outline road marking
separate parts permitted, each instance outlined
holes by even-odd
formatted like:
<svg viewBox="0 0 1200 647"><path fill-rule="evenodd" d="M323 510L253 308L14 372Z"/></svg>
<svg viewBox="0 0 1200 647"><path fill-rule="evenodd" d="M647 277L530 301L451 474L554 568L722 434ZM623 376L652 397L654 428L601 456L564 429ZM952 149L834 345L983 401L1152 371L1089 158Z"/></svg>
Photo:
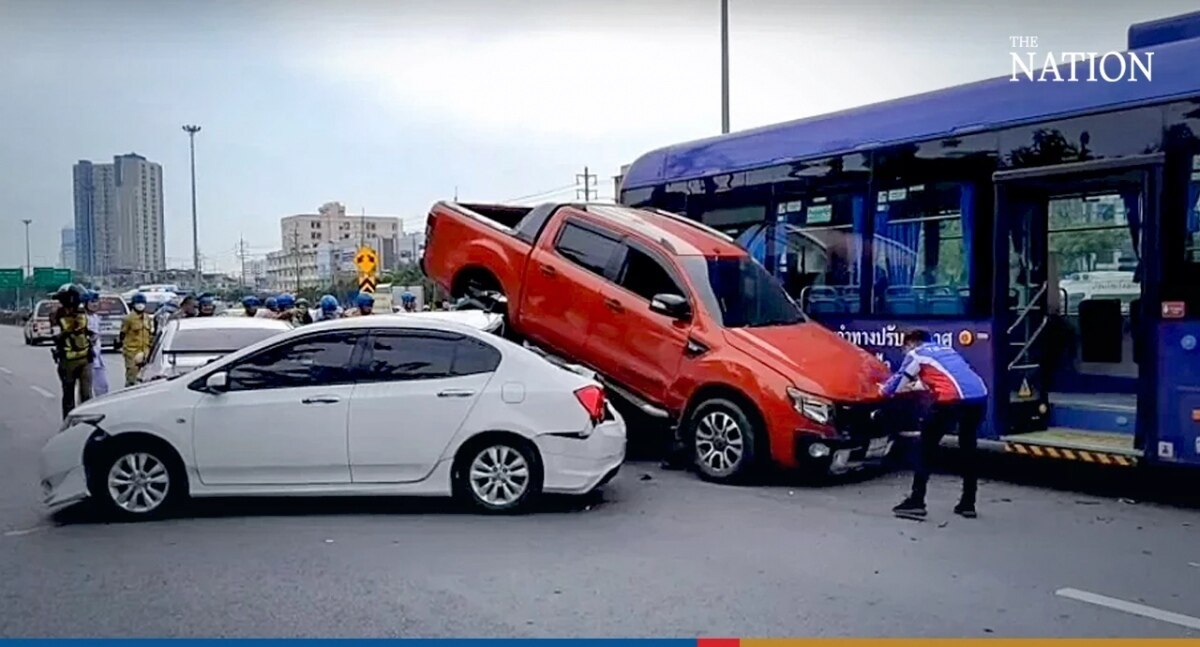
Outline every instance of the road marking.
<svg viewBox="0 0 1200 647"><path fill-rule="evenodd" d="M46 529L46 526L36 526L31 528L19 530L8 531L4 533L4 537L12 537L28 535Z"/></svg>
<svg viewBox="0 0 1200 647"><path fill-rule="evenodd" d="M47 398L55 398L54 394L47 390L35 385L31 385L30 388L37 393Z"/></svg>
<svg viewBox="0 0 1200 647"><path fill-rule="evenodd" d="M0 373L3 373L7 375L12 375L13 373L10 369L0 366Z"/></svg>
<svg viewBox="0 0 1200 647"><path fill-rule="evenodd" d="M1176 613L1144 605L1071 588L1064 588L1056 591L1058 596L1113 609L1127 613L1141 616L1181 626L1200 630L1200 618Z"/></svg>

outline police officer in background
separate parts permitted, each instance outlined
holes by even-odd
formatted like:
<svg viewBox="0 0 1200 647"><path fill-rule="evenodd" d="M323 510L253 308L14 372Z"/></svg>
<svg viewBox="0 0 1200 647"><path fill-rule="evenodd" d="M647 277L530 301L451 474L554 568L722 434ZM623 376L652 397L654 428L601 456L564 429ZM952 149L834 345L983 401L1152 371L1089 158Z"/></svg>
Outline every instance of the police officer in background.
<svg viewBox="0 0 1200 647"><path fill-rule="evenodd" d="M291 314L291 322L297 326L309 324L313 323L313 318L310 309L310 305L307 299L302 297L296 300L295 305Z"/></svg>
<svg viewBox="0 0 1200 647"><path fill-rule="evenodd" d="M54 343L53 356L57 364L62 394L62 414L64 419L76 405L76 390L78 390L78 402L83 403L92 397L92 379L91 362L96 340L88 325L88 318L82 306L85 289L73 284L61 286L54 298L61 306L52 314L51 321Z"/></svg>
<svg viewBox="0 0 1200 647"><path fill-rule="evenodd" d="M201 317L211 317L215 316L215 297L211 294L206 293L200 295L197 301L198 307L196 316Z"/></svg>
<svg viewBox="0 0 1200 647"><path fill-rule="evenodd" d="M188 294L182 298L178 310L170 315L169 320L191 318L198 316L197 305L197 300L194 294Z"/></svg>
<svg viewBox="0 0 1200 647"><path fill-rule="evenodd" d="M120 335L120 341L125 367L125 386L131 386L136 383L139 369L145 362L154 338L155 320L150 314L146 313L147 300L144 294L138 293L131 298L133 309L123 320Z"/></svg>
<svg viewBox="0 0 1200 647"><path fill-rule="evenodd" d="M243 298L242 303L244 310L244 315L247 317L253 318L257 316L261 303L257 296L250 295Z"/></svg>
<svg viewBox="0 0 1200 647"><path fill-rule="evenodd" d="M374 299L372 295L368 293L360 293L355 300L356 307L346 312L343 316L347 317L364 316L372 315L373 311Z"/></svg>

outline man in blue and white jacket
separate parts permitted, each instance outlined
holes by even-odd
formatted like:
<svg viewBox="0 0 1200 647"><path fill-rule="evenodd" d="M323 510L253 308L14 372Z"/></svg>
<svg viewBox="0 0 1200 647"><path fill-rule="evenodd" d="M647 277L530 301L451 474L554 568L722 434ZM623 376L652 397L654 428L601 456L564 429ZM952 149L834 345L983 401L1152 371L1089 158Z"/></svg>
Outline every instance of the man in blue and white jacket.
<svg viewBox="0 0 1200 647"><path fill-rule="evenodd" d="M963 475L962 497L953 512L967 518L976 518L977 477L975 467L978 428L985 412L988 390L983 380L953 348L932 343L929 332L914 329L904 336L905 355L899 370L880 388L884 395L891 396L904 387L919 386L928 392L932 403L922 421L919 448L915 460L912 493L892 511L898 516L921 519L926 516L925 498L932 460L943 436L957 428Z"/></svg>

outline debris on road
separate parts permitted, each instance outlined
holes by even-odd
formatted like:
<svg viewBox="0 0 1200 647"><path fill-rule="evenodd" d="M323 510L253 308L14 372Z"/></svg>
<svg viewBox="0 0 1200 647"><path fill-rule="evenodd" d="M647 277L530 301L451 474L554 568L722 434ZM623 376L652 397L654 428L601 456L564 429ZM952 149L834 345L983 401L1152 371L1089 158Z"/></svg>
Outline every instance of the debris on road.
<svg viewBox="0 0 1200 647"><path fill-rule="evenodd" d="M641 481L649 481L653 480L653 477L649 474L642 474L640 478Z"/></svg>
<svg viewBox="0 0 1200 647"><path fill-rule="evenodd" d="M1122 497L1117 500L1121 503L1132 505L1136 505L1137 501L1134 500L1129 498Z"/></svg>

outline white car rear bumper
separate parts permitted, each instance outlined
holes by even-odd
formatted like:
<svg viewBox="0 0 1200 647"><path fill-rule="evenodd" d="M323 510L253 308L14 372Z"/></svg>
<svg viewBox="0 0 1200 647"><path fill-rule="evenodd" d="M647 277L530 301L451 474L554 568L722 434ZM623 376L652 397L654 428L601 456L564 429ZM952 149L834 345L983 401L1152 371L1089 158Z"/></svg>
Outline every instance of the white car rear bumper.
<svg viewBox="0 0 1200 647"><path fill-rule="evenodd" d="M619 416L615 419L601 424L586 438L578 438L555 435L545 435L535 438L544 462L544 476L543 491L550 493L583 494L591 491L613 476L624 460L626 448L626 426Z"/></svg>

